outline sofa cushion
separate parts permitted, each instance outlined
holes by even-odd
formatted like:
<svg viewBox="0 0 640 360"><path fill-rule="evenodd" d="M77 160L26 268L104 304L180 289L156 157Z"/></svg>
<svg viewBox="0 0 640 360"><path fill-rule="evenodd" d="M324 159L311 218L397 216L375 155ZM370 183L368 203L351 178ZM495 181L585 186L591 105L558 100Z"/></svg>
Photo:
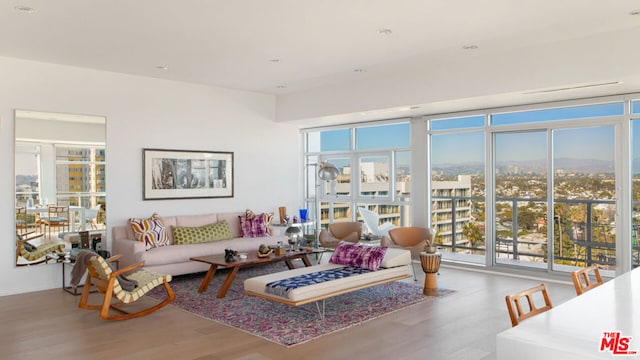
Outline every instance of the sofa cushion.
<svg viewBox="0 0 640 360"><path fill-rule="evenodd" d="M176 216L176 226L187 227L193 227L202 226L210 224L217 223L219 220L216 214L205 214L203 215L194 215Z"/></svg>
<svg viewBox="0 0 640 360"><path fill-rule="evenodd" d="M232 238L228 225L225 220L220 222L201 226L188 227L186 226L173 226L172 228L174 240L173 245L192 244L206 242L228 239Z"/></svg>
<svg viewBox="0 0 640 360"><path fill-rule="evenodd" d="M411 263L412 259L411 258L411 252L408 250L400 248L391 248L390 246L387 250L380 265L381 268L389 268L401 266Z"/></svg>
<svg viewBox="0 0 640 360"><path fill-rule="evenodd" d="M162 222L165 226L167 233L167 244L169 245L173 244L173 234L171 229L173 226L177 226L177 220L176 216L170 216L166 217L161 217ZM198 224L201 225L205 225L203 224Z"/></svg>
<svg viewBox="0 0 640 360"><path fill-rule="evenodd" d="M240 228L238 218L239 212L232 212L230 213L221 213L217 214L218 221L226 221L230 229L232 237L235 238L241 237L240 232Z"/></svg>
<svg viewBox="0 0 640 360"><path fill-rule="evenodd" d="M247 252L253 250L257 250L260 244L271 245L275 246L280 241L286 241L286 237L282 236L276 236L272 237L266 237L261 239L255 238L235 238L224 240L203 243L184 245L176 245L154 248L141 254L141 258L135 261L145 261L145 267L150 267L171 264L176 264L188 262L191 257L195 257L207 255L224 254L224 249L232 249L241 252Z"/></svg>
<svg viewBox="0 0 640 360"><path fill-rule="evenodd" d="M340 242L336 248L329 262L335 264L360 267L369 269L376 272L378 270L387 250L387 247L379 246L372 246L356 244L345 242Z"/></svg>
<svg viewBox="0 0 640 360"><path fill-rule="evenodd" d="M130 218L129 222L134 234L135 239L144 243L147 250L154 248L168 245L166 228L160 218L155 214L147 219L142 219Z"/></svg>

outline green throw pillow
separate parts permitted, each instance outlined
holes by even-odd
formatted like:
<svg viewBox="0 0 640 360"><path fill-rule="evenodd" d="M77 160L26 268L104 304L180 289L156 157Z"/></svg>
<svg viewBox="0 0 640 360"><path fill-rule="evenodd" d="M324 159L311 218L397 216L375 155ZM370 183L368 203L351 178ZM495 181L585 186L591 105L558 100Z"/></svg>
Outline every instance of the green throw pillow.
<svg viewBox="0 0 640 360"><path fill-rule="evenodd" d="M226 221L220 221L220 222L198 227L194 227L172 226L174 245L191 244L207 242L233 238L232 237L230 229Z"/></svg>

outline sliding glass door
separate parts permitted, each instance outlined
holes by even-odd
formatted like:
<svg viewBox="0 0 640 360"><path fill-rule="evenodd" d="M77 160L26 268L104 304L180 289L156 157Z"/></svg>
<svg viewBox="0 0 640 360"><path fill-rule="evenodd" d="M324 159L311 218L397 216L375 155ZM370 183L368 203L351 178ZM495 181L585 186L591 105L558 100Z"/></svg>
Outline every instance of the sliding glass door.
<svg viewBox="0 0 640 360"><path fill-rule="evenodd" d="M495 214L495 263L562 271L572 271L576 268L596 264L605 269L615 270L616 260L616 220L615 125L516 132L499 132L494 134ZM549 215L548 209L550 203L553 207Z"/></svg>
<svg viewBox="0 0 640 360"><path fill-rule="evenodd" d="M547 188L549 179L548 172L548 148L547 131L503 132L494 134L494 159L495 189L495 261L499 264L509 264L530 267L547 268L548 256L547 226L546 219L548 200Z"/></svg>
<svg viewBox="0 0 640 360"><path fill-rule="evenodd" d="M553 131L553 145L554 233L553 269L572 271L576 267L582 267L596 264L602 268L614 270L616 265L616 217L615 134L615 126L601 126L597 127L564 129Z"/></svg>

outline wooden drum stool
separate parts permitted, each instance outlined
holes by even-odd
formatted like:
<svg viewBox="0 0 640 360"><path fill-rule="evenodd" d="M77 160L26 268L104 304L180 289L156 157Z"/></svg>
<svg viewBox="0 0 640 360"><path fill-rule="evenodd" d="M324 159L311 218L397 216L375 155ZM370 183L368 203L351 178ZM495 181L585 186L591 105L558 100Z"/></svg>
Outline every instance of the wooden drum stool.
<svg viewBox="0 0 640 360"><path fill-rule="evenodd" d="M441 259L441 253L432 253L420 252L420 256L422 268L425 273L425 281L424 285L423 294L425 295L438 296L438 291L437 280L436 275L439 270Z"/></svg>

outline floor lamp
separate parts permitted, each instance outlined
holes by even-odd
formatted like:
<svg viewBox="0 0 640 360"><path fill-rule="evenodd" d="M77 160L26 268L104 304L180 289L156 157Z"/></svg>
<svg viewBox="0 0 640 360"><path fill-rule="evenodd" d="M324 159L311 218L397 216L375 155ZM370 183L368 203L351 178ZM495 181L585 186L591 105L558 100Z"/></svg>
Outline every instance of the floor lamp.
<svg viewBox="0 0 640 360"><path fill-rule="evenodd" d="M324 161L324 162L308 164L308 166L313 166L314 168L314 185L315 189L314 194L314 214L315 218L314 233L314 247L317 247L317 237L321 228L320 224L321 220L321 212L318 201L318 193L320 185L318 182L318 178L324 181L332 181L336 180L340 172L334 164ZM316 167L318 171L315 171Z"/></svg>

